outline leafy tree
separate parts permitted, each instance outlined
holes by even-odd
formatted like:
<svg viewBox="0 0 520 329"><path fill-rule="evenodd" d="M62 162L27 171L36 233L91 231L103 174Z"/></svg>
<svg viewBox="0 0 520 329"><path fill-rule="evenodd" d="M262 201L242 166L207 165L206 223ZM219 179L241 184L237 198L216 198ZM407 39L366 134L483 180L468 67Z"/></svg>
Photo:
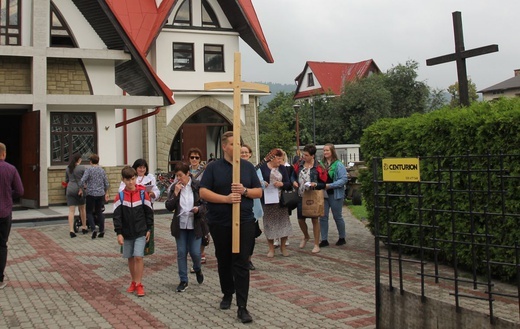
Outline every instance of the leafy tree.
<svg viewBox="0 0 520 329"><path fill-rule="evenodd" d="M344 143L359 143L364 129L376 121L381 118L389 117L391 108L392 96L386 86L386 76L382 75L372 75L364 79L360 79L345 86L343 94L334 101L334 106L337 110L338 114L335 126L339 125L342 130L339 135L342 139Z"/></svg>
<svg viewBox="0 0 520 329"><path fill-rule="evenodd" d="M451 95L451 97L450 106L454 108L456 107L460 107L460 98L459 85L458 81L451 85L449 86L447 90ZM470 104L478 100L477 88L475 84L473 83L471 79L468 79L468 91Z"/></svg>
<svg viewBox="0 0 520 329"><path fill-rule="evenodd" d="M448 104L448 102L445 96L445 91L442 89L434 88L436 89L430 89L430 93L428 103L427 112L429 112L440 109Z"/></svg>
<svg viewBox="0 0 520 329"><path fill-rule="evenodd" d="M289 154L292 154L292 149L296 146L295 137L295 116L293 106L293 93L278 92L275 96L267 105L266 109L262 110L259 114L259 128L260 156L267 154L273 148L281 148Z"/></svg>
<svg viewBox="0 0 520 329"><path fill-rule="evenodd" d="M400 64L388 70L386 74L385 84L387 89L392 94L391 117L396 118L407 117L415 113L422 113L426 112L429 94L429 89L426 83L416 80L418 76L417 72L419 65L416 61L408 60L404 65Z"/></svg>

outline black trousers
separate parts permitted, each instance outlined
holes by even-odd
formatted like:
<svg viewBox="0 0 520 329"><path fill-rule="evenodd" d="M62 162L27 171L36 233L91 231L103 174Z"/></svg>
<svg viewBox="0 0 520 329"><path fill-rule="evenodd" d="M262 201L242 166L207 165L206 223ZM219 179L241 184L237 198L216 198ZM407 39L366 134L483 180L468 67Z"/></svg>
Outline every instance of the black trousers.
<svg viewBox="0 0 520 329"><path fill-rule="evenodd" d="M216 256L218 264L218 270L221 290L224 295L231 295L236 292L236 296L237 306L247 306L250 276L248 259L255 239L255 223L253 221L240 224L240 253L232 253L232 228L213 224L209 226L211 235L214 243Z"/></svg>
<svg viewBox="0 0 520 329"><path fill-rule="evenodd" d="M12 221L12 215L10 214L9 216L4 218L0 218L0 282L4 282L4 272L6 267L8 250L7 245L8 240L11 229Z"/></svg>
<svg viewBox="0 0 520 329"><path fill-rule="evenodd" d="M92 231L94 231L96 227L96 222L94 218L94 212L97 218L99 228L99 232L105 232L105 219L102 208L103 210L105 200L105 196L92 196L86 195L86 207L87 217L88 223Z"/></svg>

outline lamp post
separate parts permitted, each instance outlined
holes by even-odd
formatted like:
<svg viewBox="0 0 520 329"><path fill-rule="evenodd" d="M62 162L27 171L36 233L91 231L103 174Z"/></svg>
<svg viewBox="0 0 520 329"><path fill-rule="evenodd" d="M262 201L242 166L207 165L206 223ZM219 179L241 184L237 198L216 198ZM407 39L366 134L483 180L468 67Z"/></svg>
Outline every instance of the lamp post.
<svg viewBox="0 0 520 329"><path fill-rule="evenodd" d="M313 144L316 145L316 128L315 113L314 102L314 98L311 98L312 115L313 123Z"/></svg>
<svg viewBox="0 0 520 329"><path fill-rule="evenodd" d="M295 113L296 131L296 153L299 157L300 142L299 137L299 113L300 105L298 104L294 104L293 106Z"/></svg>

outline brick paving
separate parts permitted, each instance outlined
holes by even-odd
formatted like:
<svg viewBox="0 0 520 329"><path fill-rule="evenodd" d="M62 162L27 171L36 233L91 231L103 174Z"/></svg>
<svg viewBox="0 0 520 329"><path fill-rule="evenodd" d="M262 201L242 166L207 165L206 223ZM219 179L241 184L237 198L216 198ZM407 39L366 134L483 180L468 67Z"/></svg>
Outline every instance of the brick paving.
<svg viewBox="0 0 520 329"><path fill-rule="evenodd" d="M63 221L58 224L44 225L15 225L10 236L8 266L6 272L7 287L0 291L0 328L220 328L243 327L236 317L235 298L231 310L220 310L218 306L221 298L214 249L211 244L206 250L208 261L202 268L206 279L202 285L197 284L194 275L190 275L190 284L185 293L174 292L178 282L175 243L169 232L170 214L156 214L155 255L145 257L145 271L143 281L147 296L140 298L125 292L130 280L126 260L122 259L112 227L112 220L107 218L107 233L104 238L92 240L90 234L71 239L68 234L68 225ZM290 257L283 257L278 248L274 258L267 258L267 245L263 235L258 238L253 259L257 270L251 272L251 287L248 307L255 321L247 326L255 328L375 328L374 239L362 222L352 217L345 206L344 213L347 223L347 245L339 247L333 245L338 238L334 223L330 222L330 245L317 254L311 254L312 243L308 243L305 249L298 248L301 235L294 214L292 218L294 235L290 237ZM449 286L429 284L439 291L440 298L449 299ZM406 281L417 282L416 269L410 265L405 276Z"/></svg>

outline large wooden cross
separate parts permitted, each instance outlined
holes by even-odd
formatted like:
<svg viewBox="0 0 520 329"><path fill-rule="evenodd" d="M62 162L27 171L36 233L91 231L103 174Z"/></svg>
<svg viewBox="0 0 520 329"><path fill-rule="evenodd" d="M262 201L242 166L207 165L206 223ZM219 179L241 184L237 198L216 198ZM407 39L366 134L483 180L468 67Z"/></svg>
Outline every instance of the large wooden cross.
<svg viewBox="0 0 520 329"><path fill-rule="evenodd" d="M240 143L241 139L241 93L242 89L255 90L266 92L269 92L269 88L267 85L244 82L241 81L241 56L239 52L234 53L234 77L233 81L221 82L215 82L205 83L204 86L205 90L218 89L233 89L233 139L234 143L233 150L233 172L232 183L240 183L240 153L241 147ZM240 203L234 203L232 209L232 253L239 253L240 249Z"/></svg>
<svg viewBox="0 0 520 329"><path fill-rule="evenodd" d="M452 61L456 61L457 67L459 90L460 106L469 106L469 100L468 83L466 65L466 58L482 55L498 51L498 45L495 44L469 50L465 50L463 36L461 13L457 11L452 13L454 30L455 44L455 53L450 54L428 59L426 62L427 66L431 66Z"/></svg>

